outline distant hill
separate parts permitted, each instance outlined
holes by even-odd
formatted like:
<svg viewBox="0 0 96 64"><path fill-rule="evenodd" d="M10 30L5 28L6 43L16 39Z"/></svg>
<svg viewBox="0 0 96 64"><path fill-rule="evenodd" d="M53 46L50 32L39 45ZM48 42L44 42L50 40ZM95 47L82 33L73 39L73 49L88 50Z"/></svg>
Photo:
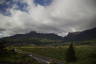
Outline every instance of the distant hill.
<svg viewBox="0 0 96 64"><path fill-rule="evenodd" d="M57 35L53 33L38 33L34 31L31 32L26 34L17 34L13 36L10 37L13 38L18 38L16 39L21 38L41 38L53 40L63 40L63 38L62 37Z"/></svg>
<svg viewBox="0 0 96 64"><path fill-rule="evenodd" d="M70 33L65 37L64 38L69 41L70 40L77 41L88 40L92 40L92 39L96 40L96 28L94 28L92 29L87 30L80 32L76 32Z"/></svg>
<svg viewBox="0 0 96 64"><path fill-rule="evenodd" d="M21 45L29 44L36 45L46 45L50 44L63 43L63 37L57 35L53 33L38 33L34 31L31 32L26 34L17 34L13 36L3 38L0 40L5 40L9 43L11 44L18 45L18 44Z"/></svg>
<svg viewBox="0 0 96 64"><path fill-rule="evenodd" d="M39 45L49 45L49 44L53 45L57 45L67 42L78 41L82 42L80 41L87 41L92 40L90 41L95 40L96 40L96 28L91 29L80 32L75 32L71 33L71 31L66 37L62 37L57 35L53 33L38 33L34 31L31 32L26 34L17 34L13 36L7 37L0 39L0 41L2 40L6 40L4 41L8 42L8 44L12 44L17 45L17 44L22 45L28 44Z"/></svg>

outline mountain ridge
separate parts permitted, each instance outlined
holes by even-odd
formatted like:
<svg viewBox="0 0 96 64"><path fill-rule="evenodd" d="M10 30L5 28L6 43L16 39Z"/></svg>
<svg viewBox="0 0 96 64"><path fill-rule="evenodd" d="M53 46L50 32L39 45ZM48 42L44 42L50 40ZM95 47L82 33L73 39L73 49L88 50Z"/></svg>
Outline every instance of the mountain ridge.
<svg viewBox="0 0 96 64"><path fill-rule="evenodd" d="M33 44L40 45L53 44L57 44L58 42L58 44L67 42L78 41L83 41L92 40L96 40L96 28L91 29L80 32L72 32L70 33L66 36L65 37L59 36L53 33L38 33L34 31L31 32L26 34L18 34L13 36L7 37L0 39L1 40L6 40L8 43L13 44L22 44L20 45L25 44Z"/></svg>
<svg viewBox="0 0 96 64"><path fill-rule="evenodd" d="M70 33L65 37L66 39L78 41L83 40L87 40L96 39L96 28L91 29L80 32L76 32Z"/></svg>

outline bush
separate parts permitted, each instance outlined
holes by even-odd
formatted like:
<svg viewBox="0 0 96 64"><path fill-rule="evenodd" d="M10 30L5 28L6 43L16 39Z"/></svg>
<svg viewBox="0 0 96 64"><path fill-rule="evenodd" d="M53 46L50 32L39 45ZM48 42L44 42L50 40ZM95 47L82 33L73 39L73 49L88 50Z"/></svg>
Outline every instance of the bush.
<svg viewBox="0 0 96 64"><path fill-rule="evenodd" d="M5 46L6 42L7 41L2 40L1 42L0 40L0 54L4 54L6 51L6 44Z"/></svg>
<svg viewBox="0 0 96 64"><path fill-rule="evenodd" d="M73 43L71 43L66 53L66 58L65 58L67 62L75 62L77 60L75 52L73 45Z"/></svg>

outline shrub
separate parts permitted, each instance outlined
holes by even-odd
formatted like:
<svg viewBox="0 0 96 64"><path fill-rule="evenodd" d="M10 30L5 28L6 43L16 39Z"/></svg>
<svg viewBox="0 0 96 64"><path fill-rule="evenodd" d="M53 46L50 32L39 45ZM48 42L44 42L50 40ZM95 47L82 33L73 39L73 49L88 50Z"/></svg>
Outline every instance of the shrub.
<svg viewBox="0 0 96 64"><path fill-rule="evenodd" d="M66 58L65 58L67 62L75 62L77 60L75 52L73 45L73 44L72 42L69 46L68 50L66 52Z"/></svg>

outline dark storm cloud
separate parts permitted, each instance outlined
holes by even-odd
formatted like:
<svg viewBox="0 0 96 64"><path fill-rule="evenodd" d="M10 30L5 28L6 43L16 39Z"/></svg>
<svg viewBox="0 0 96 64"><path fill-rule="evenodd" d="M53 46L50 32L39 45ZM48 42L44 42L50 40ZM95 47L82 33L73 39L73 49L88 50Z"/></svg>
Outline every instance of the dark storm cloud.
<svg viewBox="0 0 96 64"><path fill-rule="evenodd" d="M0 32L4 31L6 30L2 28L1 27Z"/></svg>
<svg viewBox="0 0 96 64"><path fill-rule="evenodd" d="M96 5L96 0L91 0L92 4L95 5Z"/></svg>

